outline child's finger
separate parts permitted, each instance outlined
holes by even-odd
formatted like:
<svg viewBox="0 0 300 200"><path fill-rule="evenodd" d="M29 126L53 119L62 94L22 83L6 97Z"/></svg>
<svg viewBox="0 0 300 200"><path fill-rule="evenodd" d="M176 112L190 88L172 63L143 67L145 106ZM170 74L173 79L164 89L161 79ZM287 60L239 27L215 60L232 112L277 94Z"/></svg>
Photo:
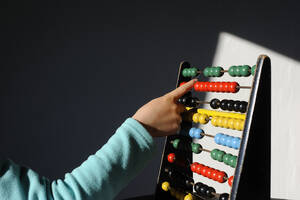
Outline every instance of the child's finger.
<svg viewBox="0 0 300 200"><path fill-rule="evenodd" d="M194 84L197 80L198 79L193 79L188 82L179 87L167 94L167 95L171 96L176 100L177 100L181 97L186 93L191 90Z"/></svg>

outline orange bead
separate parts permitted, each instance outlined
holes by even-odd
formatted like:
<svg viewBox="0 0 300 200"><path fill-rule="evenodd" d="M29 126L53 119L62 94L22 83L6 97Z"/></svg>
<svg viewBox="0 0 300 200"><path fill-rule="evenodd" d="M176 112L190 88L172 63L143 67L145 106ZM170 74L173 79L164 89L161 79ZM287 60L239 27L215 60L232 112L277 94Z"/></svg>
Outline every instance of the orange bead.
<svg viewBox="0 0 300 200"><path fill-rule="evenodd" d="M175 161L175 157L176 158L174 153L170 153L167 158L170 163L173 163Z"/></svg>
<svg viewBox="0 0 300 200"><path fill-rule="evenodd" d="M230 186L232 186L233 180L234 177L232 175L228 180L229 187Z"/></svg>

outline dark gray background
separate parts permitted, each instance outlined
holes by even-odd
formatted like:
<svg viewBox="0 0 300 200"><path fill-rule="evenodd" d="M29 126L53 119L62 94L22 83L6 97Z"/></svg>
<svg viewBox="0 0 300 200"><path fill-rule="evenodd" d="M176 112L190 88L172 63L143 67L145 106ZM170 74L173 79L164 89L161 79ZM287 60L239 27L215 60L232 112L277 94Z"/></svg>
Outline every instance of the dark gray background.
<svg viewBox="0 0 300 200"><path fill-rule="evenodd" d="M59 178L76 167L104 144L122 122L146 102L167 92L175 87L178 66L180 61L189 59L194 65L205 66L212 63L219 32L225 31L247 39L295 59L299 60L300 43L298 37L300 32L299 23L299 4L292 1L212 1L89 1L75 2L35 1L27 2L16 1L2 2L1 11L1 30L0 89L1 93L0 106L0 153L20 164L28 166L52 180ZM153 193L160 161L163 139L157 139L157 155L144 171L119 194L117 199L121 199Z"/></svg>

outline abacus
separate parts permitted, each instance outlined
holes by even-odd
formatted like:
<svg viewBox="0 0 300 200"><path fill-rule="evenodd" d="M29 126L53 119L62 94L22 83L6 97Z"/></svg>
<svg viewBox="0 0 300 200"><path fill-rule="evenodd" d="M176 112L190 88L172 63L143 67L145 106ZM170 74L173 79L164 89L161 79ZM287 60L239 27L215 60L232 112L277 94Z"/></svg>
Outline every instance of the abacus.
<svg viewBox="0 0 300 200"><path fill-rule="evenodd" d="M195 67L191 67L190 63L185 61L181 63L178 72L177 87L194 78L199 79L194 85L193 90L179 99L178 103L185 105L186 110L182 115L183 120L180 131L175 135L166 137L156 189L155 200L165 199L192 200L197 199L201 200L270 199L270 164L271 90L271 65L270 60L266 55L261 55L254 66L244 65L235 65L226 67L216 66L205 67L203 71Z"/></svg>

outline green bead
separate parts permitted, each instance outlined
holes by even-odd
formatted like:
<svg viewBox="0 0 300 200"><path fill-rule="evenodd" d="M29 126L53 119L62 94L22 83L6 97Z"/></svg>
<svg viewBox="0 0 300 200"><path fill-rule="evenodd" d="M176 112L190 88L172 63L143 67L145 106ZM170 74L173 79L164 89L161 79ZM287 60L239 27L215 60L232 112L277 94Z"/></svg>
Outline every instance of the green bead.
<svg viewBox="0 0 300 200"><path fill-rule="evenodd" d="M220 77L224 74L223 70L225 70L223 68L218 66L219 67L215 67L214 70L214 76L216 77Z"/></svg>
<svg viewBox="0 0 300 200"><path fill-rule="evenodd" d="M176 139L172 141L174 142L172 143L174 148L177 149L179 145L180 139Z"/></svg>
<svg viewBox="0 0 300 200"><path fill-rule="evenodd" d="M236 68L234 68L235 77L236 76L241 76L241 72L240 74L241 70L241 66L236 66Z"/></svg>
<svg viewBox="0 0 300 200"><path fill-rule="evenodd" d="M242 74L240 75L246 77L250 75L250 73L251 69L249 65L245 65L241 66L240 74Z"/></svg>
<svg viewBox="0 0 300 200"><path fill-rule="evenodd" d="M223 157L226 153L223 151L218 150L220 151L217 153L216 161L217 160L221 162L223 161Z"/></svg>
<svg viewBox="0 0 300 200"><path fill-rule="evenodd" d="M230 157L231 159L231 154L225 154L223 157L223 162L227 165L229 165Z"/></svg>
<svg viewBox="0 0 300 200"><path fill-rule="evenodd" d="M192 151L193 152L196 154L197 154L201 153L202 149L201 151L201 145L197 143L191 143Z"/></svg>
<svg viewBox="0 0 300 200"><path fill-rule="evenodd" d="M209 77L213 77L214 75L214 68L212 67L210 67L209 72Z"/></svg>
<svg viewBox="0 0 300 200"><path fill-rule="evenodd" d="M218 149L213 149L211 152L211 158L215 160L216 160L217 156L217 155L219 151Z"/></svg>
<svg viewBox="0 0 300 200"><path fill-rule="evenodd" d="M203 72L203 74L205 77L209 77L209 73L210 67L206 67Z"/></svg>
<svg viewBox="0 0 300 200"><path fill-rule="evenodd" d="M190 68L187 68L186 71L186 76L189 77L190 77Z"/></svg>
<svg viewBox="0 0 300 200"><path fill-rule="evenodd" d="M182 75L183 77L187 77L187 68L186 68L182 70Z"/></svg>
<svg viewBox="0 0 300 200"><path fill-rule="evenodd" d="M238 66L231 66L228 71L229 75L233 77L236 76L235 73L235 68Z"/></svg>
<svg viewBox="0 0 300 200"><path fill-rule="evenodd" d="M197 68L196 69L195 67L190 69L191 71L191 77L193 77L197 76Z"/></svg>
<svg viewBox="0 0 300 200"><path fill-rule="evenodd" d="M234 168L235 168L237 164L237 156L232 156L230 160L229 165Z"/></svg>
<svg viewBox="0 0 300 200"><path fill-rule="evenodd" d="M256 65L253 65L251 69L251 74L254 76L256 69Z"/></svg>

